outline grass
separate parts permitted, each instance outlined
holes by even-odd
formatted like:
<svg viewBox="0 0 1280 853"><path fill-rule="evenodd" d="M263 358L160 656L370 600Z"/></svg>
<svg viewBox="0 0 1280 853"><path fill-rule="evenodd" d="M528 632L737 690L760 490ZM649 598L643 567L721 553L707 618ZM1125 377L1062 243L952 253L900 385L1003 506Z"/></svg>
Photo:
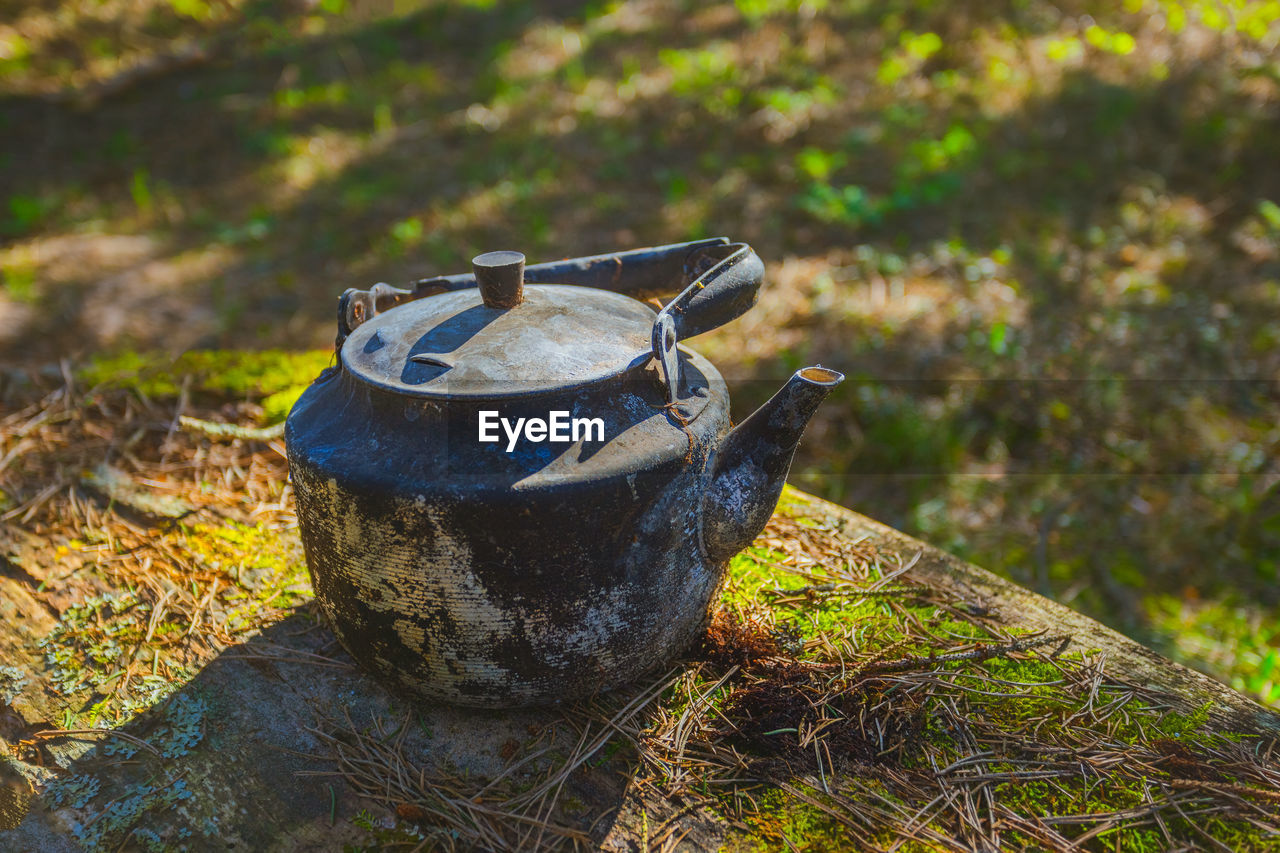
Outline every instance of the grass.
<svg viewBox="0 0 1280 853"><path fill-rule="evenodd" d="M268 350L251 352L219 351L189 351L171 359L157 353L126 352L93 358L77 372L77 380L91 388L128 388L147 396L169 396L192 392L253 399L261 408L261 421L268 424L281 422L300 394L320 372L333 364L333 354L321 351L303 353Z"/></svg>
<svg viewBox="0 0 1280 853"><path fill-rule="evenodd" d="M1228 600L1197 601L1194 597L1154 596L1148 600L1149 614L1153 627L1163 644L1175 647L1181 659L1196 662L1201 669L1221 674L1233 687L1270 704L1280 703L1280 633L1268 610L1254 604Z"/></svg>

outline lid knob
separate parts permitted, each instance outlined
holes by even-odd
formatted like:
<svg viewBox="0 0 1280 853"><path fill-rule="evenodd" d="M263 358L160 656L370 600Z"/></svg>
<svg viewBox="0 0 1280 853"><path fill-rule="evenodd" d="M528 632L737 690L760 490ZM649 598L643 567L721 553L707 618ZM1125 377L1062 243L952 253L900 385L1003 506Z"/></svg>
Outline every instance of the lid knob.
<svg viewBox="0 0 1280 853"><path fill-rule="evenodd" d="M523 288L525 257L522 253L511 251L493 251L476 256L472 262L474 274L484 303L487 307L499 309L511 309L523 302Z"/></svg>

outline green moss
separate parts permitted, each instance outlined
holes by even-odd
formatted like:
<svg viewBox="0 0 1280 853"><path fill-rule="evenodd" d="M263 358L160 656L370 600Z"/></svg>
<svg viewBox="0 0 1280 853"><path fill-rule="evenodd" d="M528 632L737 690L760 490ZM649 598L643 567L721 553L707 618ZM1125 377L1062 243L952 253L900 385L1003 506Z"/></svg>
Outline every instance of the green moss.
<svg viewBox="0 0 1280 853"><path fill-rule="evenodd" d="M789 849L805 851L846 851L850 849L850 839L847 829L824 811L778 789L774 788L754 795L754 808L743 817L752 830L750 837L732 841L722 849L728 853L769 853L776 850Z"/></svg>
<svg viewBox="0 0 1280 853"><path fill-rule="evenodd" d="M109 356L97 356L78 371L77 379L88 387L123 388L137 391L149 397L172 397L180 394L184 383L189 383L188 390L255 400L263 406L263 422L272 423L282 420L301 393L333 361L333 353L329 350L301 352L266 350L253 352L212 350L208 351L190 351L175 358L162 355L129 351Z"/></svg>
<svg viewBox="0 0 1280 853"><path fill-rule="evenodd" d="M1063 725L1070 719L1075 725L1082 725L1076 716L1082 705L1082 699L1057 684L1063 675L1056 667L1042 660L1015 660L1000 658L984 662L983 670L1016 686L1014 695L977 702L986 717L1013 733L1038 725L1043 736L1052 737L1054 724ZM1143 745L1159 739L1174 740L1185 744L1209 746L1231 738L1225 734L1211 731L1208 726L1210 703L1188 713L1153 707L1139 700L1126 700L1127 692L1119 687L1104 687L1097 691L1093 704L1100 709L1123 701L1126 713L1107 716L1106 721L1094 723L1094 728L1116 742L1131 745ZM1080 662L1080 656L1061 657L1063 663L1069 665Z"/></svg>
<svg viewBox="0 0 1280 853"><path fill-rule="evenodd" d="M994 798L1020 815L1047 818L1107 814L1128 809L1138 809L1164 795L1160 780L1145 777L1129 778L1108 775L1100 778L1084 779L1065 777L1053 781L1023 780L997 783L991 791ZM1164 817L1165 827L1173 838L1203 840L1202 830L1232 850L1280 850L1280 839L1261 836L1257 828L1243 820L1236 821L1213 817L1193 825L1175 813ZM1114 828L1096 833L1093 848L1128 853L1155 853L1169 849L1169 842L1157 828L1121 822ZM1080 824L1063 823L1054 828L1069 840L1092 828L1088 821ZM1012 832L1007 840L1012 844L1036 847L1036 839ZM1014 771L1013 765L992 765L988 768L993 772Z"/></svg>
<svg viewBox="0 0 1280 853"><path fill-rule="evenodd" d="M729 570L729 582L723 595L727 603L736 600L747 602L757 602L763 590L798 589L804 586L806 581L798 575L779 568L786 556L764 547L751 546L731 559Z"/></svg>
<svg viewBox="0 0 1280 853"><path fill-rule="evenodd" d="M978 641L990 641L995 638L980 626L951 617L946 611L929 604L915 602L909 593L898 597L895 607L883 596L858 594L857 587L846 592L805 597L796 606L774 606L773 615L779 626L805 640L821 636L845 637L858 651L874 651L902 643L907 636L902 627L903 612L908 612L940 636L952 640L963 636ZM841 581L817 566L806 570L816 578L812 581L790 570L785 563L786 555L753 545L732 559L722 601L726 605L772 606L787 591L803 590L813 585ZM928 647L912 641L900 647L904 654L928 654ZM873 570L870 580L874 581L879 570Z"/></svg>
<svg viewBox="0 0 1280 853"><path fill-rule="evenodd" d="M300 544L293 532L267 526L231 523L224 525L196 525L183 528L182 545L202 566L225 573L234 585L222 599L232 605L224 626L230 633L238 633L256 627L273 616L272 612L296 607L311 600L313 596Z"/></svg>

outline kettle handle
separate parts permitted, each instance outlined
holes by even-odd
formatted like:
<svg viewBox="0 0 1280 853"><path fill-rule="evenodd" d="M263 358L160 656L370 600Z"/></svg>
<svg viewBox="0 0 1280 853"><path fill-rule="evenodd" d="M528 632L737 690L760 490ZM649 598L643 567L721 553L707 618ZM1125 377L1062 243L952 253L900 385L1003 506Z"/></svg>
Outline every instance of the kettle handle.
<svg viewBox="0 0 1280 853"><path fill-rule="evenodd" d="M668 387L674 389L672 373L667 370L663 352L674 353L675 340L700 334L731 321L754 305L763 276L763 265L750 246L722 237L530 265L523 270L525 283L556 283L591 287L617 292L639 299L656 298L668 300L653 328L654 353L668 376ZM358 325L395 306L439 293L477 287L473 272L415 280L408 288L396 288L381 282L366 290L348 289L339 299L337 348Z"/></svg>
<svg viewBox="0 0 1280 853"><path fill-rule="evenodd" d="M680 367L676 347L678 341L722 326L742 315L756 303L764 272L763 263L750 246L744 243L729 243L707 248L704 255L718 260L662 308L653 327L651 342L653 354L662 372L668 404L675 404L679 398Z"/></svg>

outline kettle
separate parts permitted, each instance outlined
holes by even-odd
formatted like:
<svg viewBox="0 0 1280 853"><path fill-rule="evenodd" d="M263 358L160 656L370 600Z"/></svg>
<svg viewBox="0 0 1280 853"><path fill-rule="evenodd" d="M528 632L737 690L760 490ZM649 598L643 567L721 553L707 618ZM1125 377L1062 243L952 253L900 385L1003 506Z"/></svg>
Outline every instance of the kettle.
<svg viewBox="0 0 1280 853"><path fill-rule="evenodd" d="M526 266L518 252L489 252L474 259L472 273L418 280L408 288L349 289L339 300L336 361L302 394L287 418L285 435L303 545L317 600L340 641L360 665L395 687L422 698L478 707L509 707L562 702L619 686L676 658L704 629L730 558L755 539L773 513L801 433L819 404L844 376L823 367L803 367L761 408L733 428L727 387L714 365L679 342L729 322L754 306L765 269L750 245L718 238ZM658 312L641 300L657 296L670 298Z"/></svg>

